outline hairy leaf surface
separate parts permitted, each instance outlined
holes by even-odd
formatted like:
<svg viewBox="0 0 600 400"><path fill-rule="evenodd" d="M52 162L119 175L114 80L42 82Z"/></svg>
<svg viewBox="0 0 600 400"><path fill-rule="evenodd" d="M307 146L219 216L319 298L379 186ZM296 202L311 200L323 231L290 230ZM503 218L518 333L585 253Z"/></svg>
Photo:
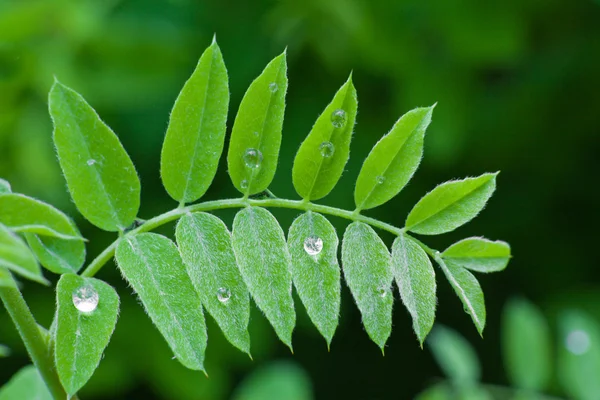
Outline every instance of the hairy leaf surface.
<svg viewBox="0 0 600 400"><path fill-rule="evenodd" d="M4 225L0 224L0 266L10 270L25 278L47 285L50 283L43 277L41 269L37 261L31 251L23 241L22 239L8 229Z"/></svg>
<svg viewBox="0 0 600 400"><path fill-rule="evenodd" d="M467 384L477 382L480 378L481 374L479 361L473 348L466 339L456 332L442 325L437 325L432 331L427 341L436 360L445 374L445 375L458 384Z"/></svg>
<svg viewBox="0 0 600 400"><path fill-rule="evenodd" d="M192 202L200 198L207 191L216 173L220 157L223 150L229 101L228 75L219 46L215 40L203 53L194 72L185 84L174 105L161 154L161 177L166 190L173 199L185 203Z"/></svg>
<svg viewBox="0 0 600 400"><path fill-rule="evenodd" d="M462 240L452 245L442 253L442 257L470 270L487 273L500 271L505 269L511 257L511 251L508 243L501 241L493 241L483 238L474 237Z"/></svg>
<svg viewBox="0 0 600 400"><path fill-rule="evenodd" d="M58 274L67 273L77 273L84 264L86 255L85 243L81 241L66 240L50 237L26 233L25 237L31 249L34 253L41 264L50 271Z"/></svg>
<svg viewBox="0 0 600 400"><path fill-rule="evenodd" d="M28 365L17 372L0 390L0 400L54 400L41 376L37 369L32 365Z"/></svg>
<svg viewBox="0 0 600 400"><path fill-rule="evenodd" d="M0 287L16 288L16 283L9 270L1 266L0 267Z"/></svg>

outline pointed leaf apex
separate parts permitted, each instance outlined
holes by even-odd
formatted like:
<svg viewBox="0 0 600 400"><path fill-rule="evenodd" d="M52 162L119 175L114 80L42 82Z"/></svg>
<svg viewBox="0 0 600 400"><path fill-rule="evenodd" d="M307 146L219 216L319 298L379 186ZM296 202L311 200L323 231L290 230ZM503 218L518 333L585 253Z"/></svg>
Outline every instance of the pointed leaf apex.
<svg viewBox="0 0 600 400"><path fill-rule="evenodd" d="M281 54L287 56L287 51L288 47L287 45L284 49L283 53Z"/></svg>
<svg viewBox="0 0 600 400"><path fill-rule="evenodd" d="M352 83L354 82L352 81L353 75L353 71L352 69L347 80L347 82Z"/></svg>
<svg viewBox="0 0 600 400"><path fill-rule="evenodd" d="M213 45L217 43L216 36L216 31L213 35L212 41L211 44Z"/></svg>

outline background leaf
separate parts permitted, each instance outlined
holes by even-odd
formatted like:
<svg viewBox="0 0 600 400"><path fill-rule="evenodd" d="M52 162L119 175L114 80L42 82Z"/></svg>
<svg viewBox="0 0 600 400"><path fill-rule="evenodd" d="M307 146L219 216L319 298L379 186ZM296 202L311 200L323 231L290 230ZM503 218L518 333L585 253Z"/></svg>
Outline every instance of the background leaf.
<svg viewBox="0 0 600 400"><path fill-rule="evenodd" d="M228 153L228 171L234 185L239 191L246 195L254 194L266 190L275 175L282 136L282 129L285 106L285 97L287 89L287 65L285 51L269 63L259 77L254 80L243 97L233 126Z"/></svg>
<svg viewBox="0 0 600 400"><path fill-rule="evenodd" d="M313 399L312 390L312 385L309 377L306 372L296 365L288 361L277 361L259 369L243 381L236 390L233 397L234 400L264 400L268 399L287 400L309 400Z"/></svg>
<svg viewBox="0 0 600 400"><path fill-rule="evenodd" d="M99 364L105 349L109 342L115 327L119 311L119 298L115 290L109 285L102 281L92 278L83 278L73 274L64 274L59 281L56 289L57 293L57 310L55 340L55 352L56 366L59 377L67 393L73 395L83 387L92 376Z"/></svg>
<svg viewBox="0 0 600 400"><path fill-rule="evenodd" d="M1 178L0 179L0 194L4 194L11 193L11 186L9 182Z"/></svg>
<svg viewBox="0 0 600 400"><path fill-rule="evenodd" d="M350 147L357 111L357 94L350 76L345 84L338 90L333 99L316 121L308 136L303 142L300 147L294 161L292 174L294 187L301 197L308 200L314 200L324 197L329 194L341 177L349 157Z"/></svg>
<svg viewBox="0 0 600 400"><path fill-rule="evenodd" d="M204 357L207 341L206 327L200 300L191 282L177 248L173 242L164 236L152 233L143 233L138 235L125 237L117 246L116 257L120 270L139 296L148 314L171 348L178 360L187 368L204 371Z"/></svg>
<svg viewBox="0 0 600 400"><path fill-rule="evenodd" d="M32 364L23 368L14 375L9 382L0 389L0 400L54 400L37 369Z"/></svg>
<svg viewBox="0 0 600 400"><path fill-rule="evenodd" d="M415 233L427 235L439 234L451 231L473 219L484 207L486 203L493 193L496 185L495 180L498 173L487 173L475 178L467 178L463 180L451 181L443 183L424 196L414 207L409 214L405 223L406 229Z"/></svg>
<svg viewBox="0 0 600 400"><path fill-rule="evenodd" d="M474 237L461 240L447 248L442 254L443 258L451 261L464 268L484 273L501 271L505 269L511 257L511 251L508 243L501 241L493 241L483 238Z"/></svg>
<svg viewBox="0 0 600 400"><path fill-rule="evenodd" d="M229 341L235 346L250 355L250 340L248 329L250 310L248 290L238 269L231 241L231 235L223 222L215 216L205 213L195 213L183 216L177 225L176 232L177 243L188 273L203 305L216 321Z"/></svg>
<svg viewBox="0 0 600 400"><path fill-rule="evenodd" d="M0 224L0 266L8 269L28 279L47 285L50 283L43 277L40 266L28 247L20 238L9 230L4 225Z"/></svg>
<svg viewBox="0 0 600 400"><path fill-rule="evenodd" d="M292 349L292 333L296 319L292 293L291 259L282 229L273 215L265 209L257 207L247 207L236 214L233 224L232 241L238 266L245 282L258 307L263 311L275 330L282 342Z"/></svg>
<svg viewBox="0 0 600 400"><path fill-rule="evenodd" d="M418 108L410 111L401 117L394 125L389 133L379 140L365 160L357 179L354 194L355 203L358 210L373 208L388 201L399 193L412 177L419 165L422 157L424 136L431 119L434 106L424 108Z"/></svg>
<svg viewBox="0 0 600 400"><path fill-rule="evenodd" d="M9 347L4 345L0 344L0 358L8 357L10 355L11 351Z"/></svg>
<svg viewBox="0 0 600 400"><path fill-rule="evenodd" d="M468 385L478 381L481 375L479 362L476 354L473 348L460 334L444 326L438 324L432 331L427 341L434 357L445 375L458 385Z"/></svg>
<svg viewBox="0 0 600 400"><path fill-rule="evenodd" d="M229 100L229 92L227 72L219 46L215 40L203 53L194 72L185 84L174 105L161 154L161 178L166 189L172 198L183 203L193 202L201 197L206 191L214 178L223 149Z"/></svg>
<svg viewBox="0 0 600 400"><path fill-rule="evenodd" d="M395 240L392 247L392 270L403 302L412 317L414 330L421 346L432 327L435 319L436 301L436 285L434 269L429 258L423 249L409 236L401 233Z"/></svg>
<svg viewBox="0 0 600 400"><path fill-rule="evenodd" d="M54 126L54 133L53 137L61 167L66 179L71 196L81 214L93 224L102 229L109 231L123 230L133 223L138 212L140 201L140 182L132 162L115 134L100 118L89 104L76 92L56 80L49 94L49 107Z"/></svg>
<svg viewBox="0 0 600 400"><path fill-rule="evenodd" d="M369 336L383 351L386 341L391 333L393 298L391 288L393 277L391 269L391 258L388 249L373 229L367 224L360 222L354 222L347 227L342 241L342 266L346 282L361 313L364 326Z"/></svg>
<svg viewBox="0 0 600 400"><path fill-rule="evenodd" d="M335 229L325 217L317 213L309 211L296 218L290 227L288 235L288 246L292 260L291 269L293 282L298 294L304 305L310 318L326 340L329 347L338 324L340 308L340 271L337 257L339 241Z"/></svg>

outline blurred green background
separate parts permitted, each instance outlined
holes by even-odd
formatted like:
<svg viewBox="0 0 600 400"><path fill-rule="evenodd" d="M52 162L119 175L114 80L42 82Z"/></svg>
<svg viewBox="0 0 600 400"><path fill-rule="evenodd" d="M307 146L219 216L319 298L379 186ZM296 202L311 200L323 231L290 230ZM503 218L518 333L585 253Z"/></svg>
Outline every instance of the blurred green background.
<svg viewBox="0 0 600 400"><path fill-rule="evenodd" d="M565 306L583 309L600 319L600 287L596 249L600 224L598 175L600 158L600 2L592 0L508 0L504 1L376 0L211 0L93 0L0 0L0 175L11 182L14 190L51 202L75 218L89 242L88 257L92 258L114 239L111 235L97 230L79 216L71 202L54 153L46 97L54 76L83 94L119 136L136 165L142 181L142 219L177 206L163 190L158 172L160 149L173 101L215 32L228 67L231 93L230 128L243 93L269 60L287 47L290 80L279 169L271 188L280 197L297 198L290 179L293 156L313 122L351 71L359 96L359 110L350 161L340 183L325 200L327 204L353 209L353 185L363 160L377 140L409 109L438 102L426 139L425 158L411 184L392 202L367 213L401 227L408 210L422 195L442 181L501 169L497 192L480 218L451 234L428 238L427 244L440 249L465 236L480 235L512 243L514 259L504 273L479 277L486 295L488 322L483 341L478 335L446 281L439 279L438 320L462 333L476 348L482 360L485 381L503 384L507 379L499 361L501 308L509 296L520 293L536 303L550 317ZM228 399L245 376L274 360L290 359L308 373L316 399L409 399L442 375L428 351L421 351L413 334L408 313L397 301L392 335L384 358L363 330L358 313L347 289L343 289L341 321L330 353L297 300L299 317L294 337L295 356L279 342L261 314L254 309L251 324L253 362L227 344L213 321L209 321L208 378L180 367L111 263L98 275L116 287L123 302L116 332L96 375L81 394L83 399ZM0 342L14 348L12 357L0 360L0 384L29 362L5 310L0 310ZM52 289L25 283L24 294L42 324L49 325L55 304ZM222 161L220 171L205 199L237 196ZM286 230L296 213L276 210ZM334 219L338 231L343 232L346 222ZM230 224L233 213L218 213ZM162 231L171 234L172 225Z"/></svg>

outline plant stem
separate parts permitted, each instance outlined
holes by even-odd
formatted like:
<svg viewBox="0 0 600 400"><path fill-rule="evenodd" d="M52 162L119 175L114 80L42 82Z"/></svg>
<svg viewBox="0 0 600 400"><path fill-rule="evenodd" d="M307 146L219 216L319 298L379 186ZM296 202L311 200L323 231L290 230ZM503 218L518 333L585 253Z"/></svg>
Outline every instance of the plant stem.
<svg viewBox="0 0 600 400"><path fill-rule="evenodd" d="M35 320L28 306L22 296L15 283L15 287L0 287L0 298L11 317L23 341L32 361L38 370L51 393L54 399L61 400L68 398L54 367L54 361L43 334Z"/></svg>

